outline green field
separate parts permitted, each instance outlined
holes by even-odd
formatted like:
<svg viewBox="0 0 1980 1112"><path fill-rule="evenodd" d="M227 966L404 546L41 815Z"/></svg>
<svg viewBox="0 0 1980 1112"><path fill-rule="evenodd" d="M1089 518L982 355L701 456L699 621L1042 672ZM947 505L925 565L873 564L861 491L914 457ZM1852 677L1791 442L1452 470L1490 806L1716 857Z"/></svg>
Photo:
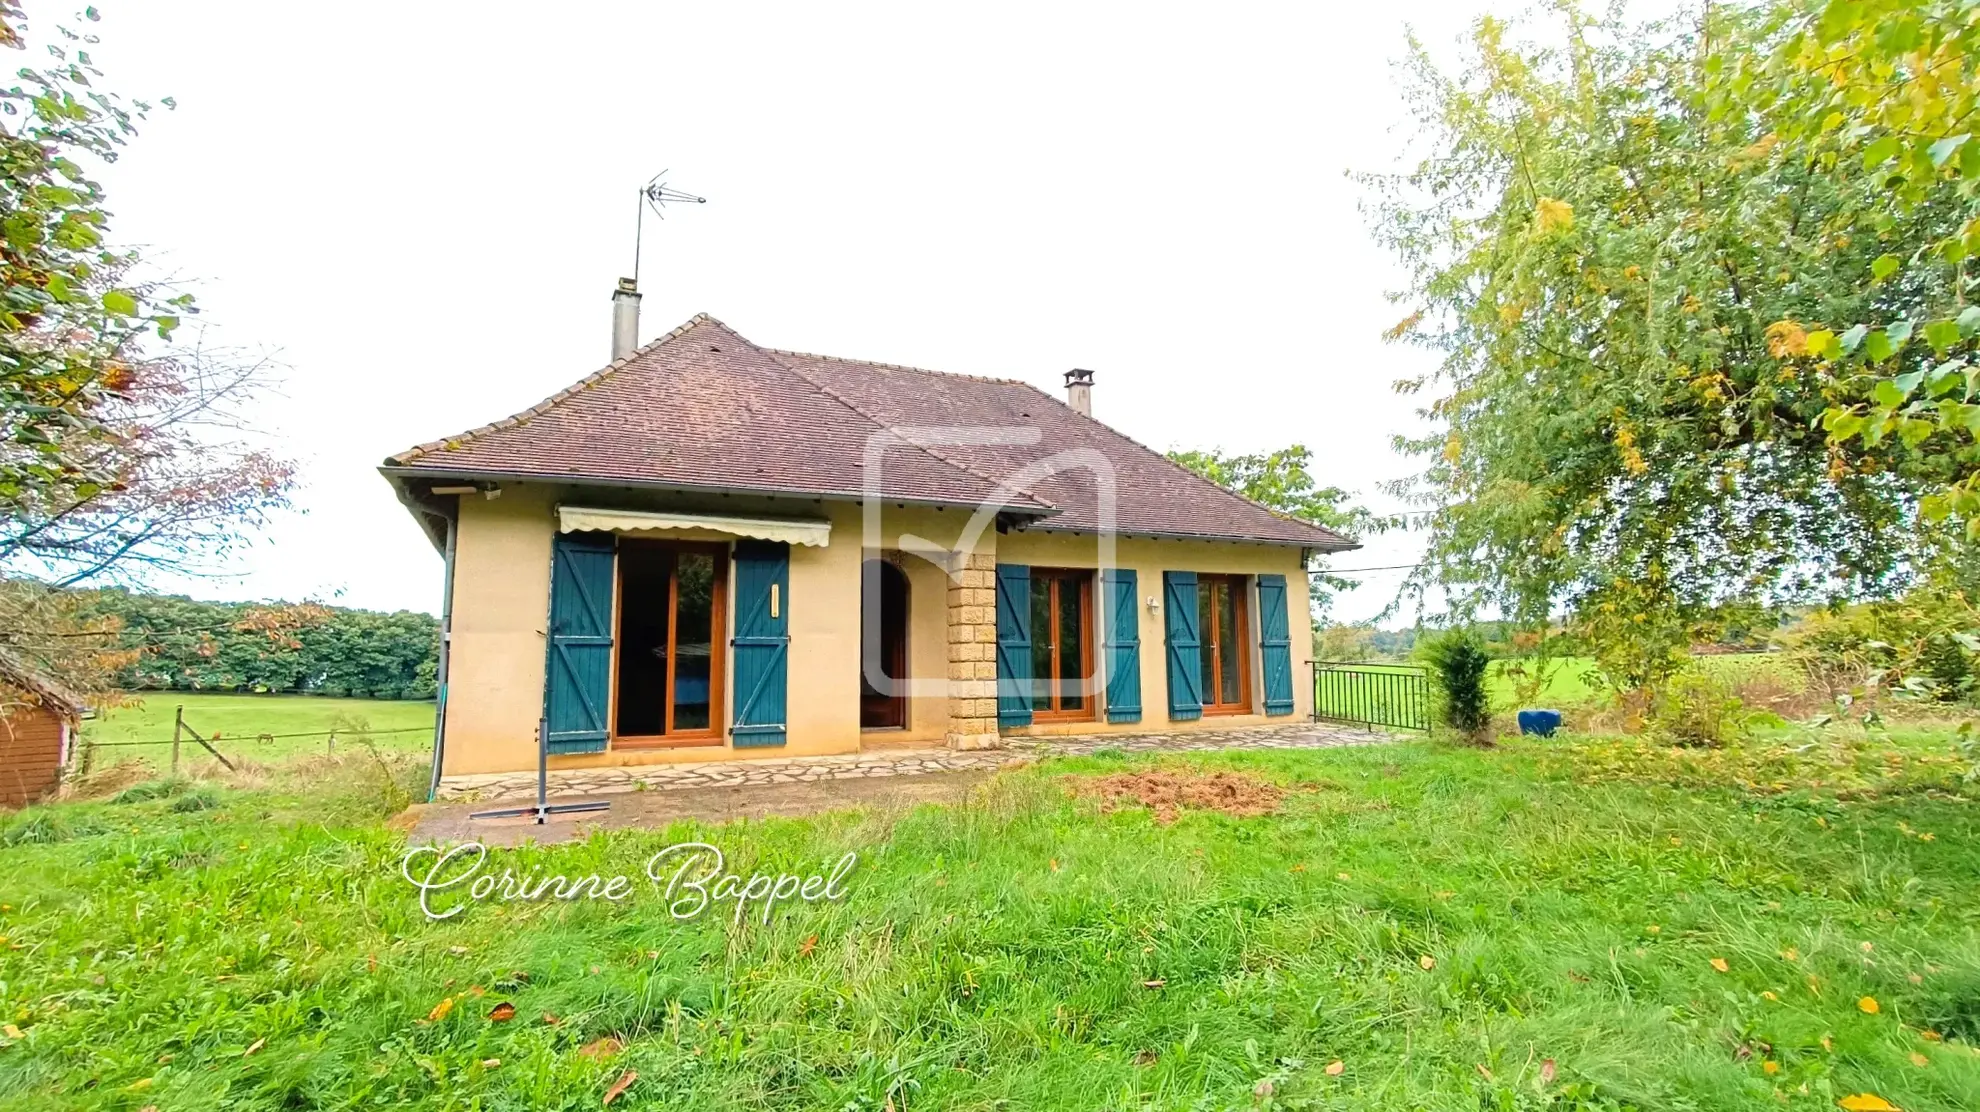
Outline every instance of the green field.
<svg viewBox="0 0 1980 1112"><path fill-rule="evenodd" d="M40 806L1 822L0 1107L56 1112L103 1109L593 1109L630 1074L619 1109L1053 1109L1824 1110L1867 1092L1909 1112L1980 1108L1980 795L1948 729L1881 738L1832 731L1728 750L1685 750L1574 736L1474 750L1422 742L1333 750L1206 754L1160 762L1103 754L1002 773L965 805L606 832L575 844L496 851L493 867L533 875L629 874L635 886L626 901L489 902L429 923L398 870L406 846L353 776L321 778L315 796L168 786L129 801ZM649 855L691 838L713 842L740 874L822 872L849 850L860 855L842 902L786 905L765 923L719 913L677 922L641 871ZM1239 772L1286 788L1278 813L1247 818L1187 809L1172 823L1068 793L1087 777L1151 769Z"/></svg>
<svg viewBox="0 0 1980 1112"><path fill-rule="evenodd" d="M84 740L97 743L159 742L154 745L106 744L95 752L95 767L141 756L161 766L168 761L176 707L184 706L185 721L229 758L239 755L260 762L327 751L325 732L336 729L342 738L355 742L361 736L382 748L419 754L430 750L435 709L433 701L347 699L292 695L245 695L186 692L149 692L134 696L130 704L102 709L82 727ZM313 734L317 736L260 738L264 735ZM205 756L196 746L190 747L188 756Z"/></svg>

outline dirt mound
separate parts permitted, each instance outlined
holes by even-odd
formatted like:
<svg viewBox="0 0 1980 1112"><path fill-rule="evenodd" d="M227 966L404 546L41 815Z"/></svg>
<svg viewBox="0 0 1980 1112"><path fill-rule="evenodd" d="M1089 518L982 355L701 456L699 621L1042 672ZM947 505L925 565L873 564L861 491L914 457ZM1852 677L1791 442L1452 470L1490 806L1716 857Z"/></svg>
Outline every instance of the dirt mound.
<svg viewBox="0 0 1980 1112"><path fill-rule="evenodd" d="M1076 784L1072 789L1075 795L1101 798L1103 811L1136 804L1150 808L1159 823L1174 823L1182 808L1213 810L1240 817L1252 817L1276 813L1286 791L1274 785L1242 774L1227 772L1202 773L1176 770L1153 770L1096 777Z"/></svg>

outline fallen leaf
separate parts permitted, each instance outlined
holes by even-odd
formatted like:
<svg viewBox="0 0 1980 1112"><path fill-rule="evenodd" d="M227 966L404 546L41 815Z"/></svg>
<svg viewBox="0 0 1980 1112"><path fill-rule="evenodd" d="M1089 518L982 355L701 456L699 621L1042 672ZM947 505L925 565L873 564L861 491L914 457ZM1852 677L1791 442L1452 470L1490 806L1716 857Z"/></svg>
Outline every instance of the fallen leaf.
<svg viewBox="0 0 1980 1112"><path fill-rule="evenodd" d="M1930 1041L1941 1041L1942 1037L1939 1033L1933 1030L1924 1030L1920 1032L1921 1038Z"/></svg>
<svg viewBox="0 0 1980 1112"><path fill-rule="evenodd" d="M1341 881L1347 881L1351 879L1350 874L1343 872L1337 874L1337 879Z"/></svg>
<svg viewBox="0 0 1980 1112"><path fill-rule="evenodd" d="M1797 947L1789 947L1781 951L1781 956L1790 962L1797 961L1799 956Z"/></svg>
<svg viewBox="0 0 1980 1112"><path fill-rule="evenodd" d="M1424 955L1419 958L1419 964L1422 969L1426 971L1433 970L1436 965L1436 959L1432 956L1428 955Z"/></svg>
<svg viewBox="0 0 1980 1112"><path fill-rule="evenodd" d="M1825 1035L1819 1041L1825 1052L1833 1053L1833 1042L1830 1036Z"/></svg>
<svg viewBox="0 0 1980 1112"><path fill-rule="evenodd" d="M1909 1054L1909 1060L1916 1066L1921 1067L1925 1067L1929 1065L1929 1058L1923 1054L1914 1051Z"/></svg>
<svg viewBox="0 0 1980 1112"><path fill-rule="evenodd" d="M1768 1060L1763 1062L1762 1066L1763 1072L1769 1075L1777 1074L1780 1068L1778 1061Z"/></svg>
<svg viewBox="0 0 1980 1112"><path fill-rule="evenodd" d="M550 1026L559 1026L562 1022L560 1018L554 1014L546 1011L540 1017L543 1023Z"/></svg>
<svg viewBox="0 0 1980 1112"><path fill-rule="evenodd" d="M493 1069L498 1068L501 1064L500 1058L489 1058L481 1061L481 1066L486 1069Z"/></svg>
<svg viewBox="0 0 1980 1112"><path fill-rule="evenodd" d="M155 1077L148 1077L135 1081L126 1087L126 1091L135 1092L145 1091L154 1085Z"/></svg>
<svg viewBox="0 0 1980 1112"><path fill-rule="evenodd" d="M1867 1014L1878 1014L1881 1010L1878 1001L1874 998L1867 995L1858 1000L1857 1005L1859 1010Z"/></svg>
<svg viewBox="0 0 1980 1112"><path fill-rule="evenodd" d="M1060 871L1060 865L1057 859L1055 858L1049 861L1050 870L1055 873Z"/></svg>
<svg viewBox="0 0 1980 1112"><path fill-rule="evenodd" d="M1726 973L1729 969L1729 965L1725 959L1716 957L1709 960L1712 968L1721 973Z"/></svg>
<svg viewBox="0 0 1980 1112"><path fill-rule="evenodd" d="M1446 900L1455 896L1456 892L1448 890L1443 890L1434 893L1435 897L1440 900Z"/></svg>
<svg viewBox="0 0 1980 1112"><path fill-rule="evenodd" d="M259 1051L265 1044L265 1038L261 1038L256 1040L247 1047L243 1053L243 1057L250 1056Z"/></svg>
<svg viewBox="0 0 1980 1112"><path fill-rule="evenodd" d="M10 1022L0 1026L0 1033L11 1039L19 1039L24 1038L24 1034L20 1028Z"/></svg>
<svg viewBox="0 0 1980 1112"><path fill-rule="evenodd" d="M441 1000L429 1013L427 1018L429 1022L437 1022L445 1018L453 1009L455 1002L453 997L446 997Z"/></svg>
<svg viewBox="0 0 1980 1112"><path fill-rule="evenodd" d="M511 1002L503 1001L494 1006L488 1013L488 1019L495 1022L506 1022L513 1019L517 1013L517 1009Z"/></svg>
<svg viewBox="0 0 1980 1112"><path fill-rule="evenodd" d="M581 1056L596 1059L601 1059L613 1056L619 1053L623 1045L616 1037L606 1036L587 1044L576 1052Z"/></svg>
<svg viewBox="0 0 1980 1112"><path fill-rule="evenodd" d="M459 945L449 946L449 953L455 956L464 956L469 952L467 947Z"/></svg>
<svg viewBox="0 0 1980 1112"><path fill-rule="evenodd" d="M1475 1068L1480 1075L1485 1079L1489 1081L1494 1079L1493 1073L1483 1063L1475 1064Z"/></svg>
<svg viewBox="0 0 1980 1112"><path fill-rule="evenodd" d="M814 934L810 936L803 941L798 949L799 956L808 956L815 950L818 940L818 936Z"/></svg>
<svg viewBox="0 0 1980 1112"><path fill-rule="evenodd" d="M1650 924L1645 928L1648 933L1655 934L1661 934L1661 926L1657 924Z"/></svg>
<svg viewBox="0 0 1980 1112"><path fill-rule="evenodd" d="M1864 953L1871 953L1874 949L1873 942L1865 941L1860 944L1860 950Z"/></svg>
<svg viewBox="0 0 1980 1112"><path fill-rule="evenodd" d="M1542 1087L1551 1084L1556 1076L1556 1063L1554 1059L1548 1058L1543 1061L1539 1073L1539 1080Z"/></svg>
<svg viewBox="0 0 1980 1112"><path fill-rule="evenodd" d="M1911 984L1918 985L1922 984L1923 976L1917 973L1912 973L1908 975L1908 979Z"/></svg>
<svg viewBox="0 0 1980 1112"><path fill-rule="evenodd" d="M1270 1099L1275 1090L1275 1086L1269 1078L1260 1080L1254 1087L1254 1097L1260 1100Z"/></svg>
<svg viewBox="0 0 1980 1112"><path fill-rule="evenodd" d="M1144 1049L1137 1052L1133 1059L1133 1063L1138 1066L1149 1066L1158 1060L1158 1054L1152 1050Z"/></svg>
<svg viewBox="0 0 1980 1112"><path fill-rule="evenodd" d="M1762 998L1771 1001L1778 1001L1778 995L1770 990L1764 990L1761 994Z"/></svg>
<svg viewBox="0 0 1980 1112"><path fill-rule="evenodd" d="M1837 1102L1840 1107L1850 1112L1899 1112L1896 1106L1877 1095L1866 1093L1862 1093L1843 1097Z"/></svg>
<svg viewBox="0 0 1980 1112"><path fill-rule="evenodd" d="M604 1094L602 1104L609 1105L621 1095L636 1081L638 1076L635 1070L627 1070L619 1078Z"/></svg>
<svg viewBox="0 0 1980 1112"><path fill-rule="evenodd" d="M471 985L468 990L468 994L476 998L480 998L486 995L485 989L478 985Z"/></svg>
<svg viewBox="0 0 1980 1112"><path fill-rule="evenodd" d="M1157 978L1159 979L1146 980L1142 983L1144 988L1157 989L1165 987L1166 980Z"/></svg>
<svg viewBox="0 0 1980 1112"><path fill-rule="evenodd" d="M1290 867L1289 872L1294 874L1303 873L1308 870L1306 863L1300 863Z"/></svg>
<svg viewBox="0 0 1980 1112"><path fill-rule="evenodd" d="M1344 1062L1340 1060L1334 1060L1324 1067L1324 1072L1329 1076L1339 1076L1344 1070Z"/></svg>
<svg viewBox="0 0 1980 1112"><path fill-rule="evenodd" d="M376 953L367 955L367 970L374 973L379 965L375 954Z"/></svg>

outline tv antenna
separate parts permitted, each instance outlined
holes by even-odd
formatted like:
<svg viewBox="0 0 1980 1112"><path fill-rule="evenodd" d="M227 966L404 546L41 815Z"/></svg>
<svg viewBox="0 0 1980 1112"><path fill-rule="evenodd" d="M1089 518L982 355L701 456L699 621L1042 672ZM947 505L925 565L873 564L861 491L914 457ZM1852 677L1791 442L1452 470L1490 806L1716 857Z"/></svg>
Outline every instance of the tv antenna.
<svg viewBox="0 0 1980 1112"><path fill-rule="evenodd" d="M657 219L664 219L664 206L669 202L690 202L698 204L705 203L707 199L671 187L663 180L670 171L664 169L639 190L636 215L635 264L633 271L633 280L636 287L640 269L640 247L643 234L643 213L651 208Z"/></svg>

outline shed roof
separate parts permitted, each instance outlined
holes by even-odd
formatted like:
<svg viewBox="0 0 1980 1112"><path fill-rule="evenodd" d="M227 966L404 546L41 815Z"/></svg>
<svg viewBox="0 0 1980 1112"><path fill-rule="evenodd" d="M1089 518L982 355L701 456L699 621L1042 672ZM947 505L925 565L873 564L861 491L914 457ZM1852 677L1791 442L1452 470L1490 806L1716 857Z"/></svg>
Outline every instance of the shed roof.
<svg viewBox="0 0 1980 1112"><path fill-rule="evenodd" d="M79 696L38 670L29 666L10 650L0 647L0 683L16 688L37 698L41 704L66 717L79 717L87 711L87 705Z"/></svg>

